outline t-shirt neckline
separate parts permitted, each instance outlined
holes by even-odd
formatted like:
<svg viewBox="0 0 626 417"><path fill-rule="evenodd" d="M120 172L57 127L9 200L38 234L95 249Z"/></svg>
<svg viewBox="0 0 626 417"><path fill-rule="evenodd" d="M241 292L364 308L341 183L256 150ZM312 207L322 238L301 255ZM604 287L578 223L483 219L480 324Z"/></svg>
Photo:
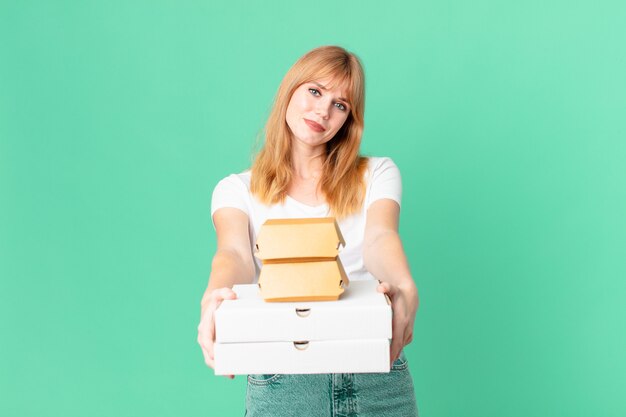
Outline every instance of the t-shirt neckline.
<svg viewBox="0 0 626 417"><path fill-rule="evenodd" d="M312 206L299 201L287 194L286 197L287 199L296 204L309 210L319 210L321 209L328 208L328 204L326 203L320 205Z"/></svg>

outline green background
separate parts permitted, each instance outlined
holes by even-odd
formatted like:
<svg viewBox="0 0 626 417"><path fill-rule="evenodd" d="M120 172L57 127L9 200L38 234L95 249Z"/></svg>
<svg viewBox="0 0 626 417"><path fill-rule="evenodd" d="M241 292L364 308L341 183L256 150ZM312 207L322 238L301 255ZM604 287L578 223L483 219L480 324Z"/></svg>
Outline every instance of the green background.
<svg viewBox="0 0 626 417"><path fill-rule="evenodd" d="M407 349L421 417L625 416L626 372L626 3L622 1L324 1L301 3L290 1L1 1L0 8L0 416L242 416L246 378L216 378L204 364L196 339L200 298L205 287L216 242L209 215L211 192L218 179L246 168L280 80L292 63L307 50L323 44L339 44L360 55L368 77L364 154L393 157L403 173L404 197L400 230L421 295L413 342Z"/></svg>

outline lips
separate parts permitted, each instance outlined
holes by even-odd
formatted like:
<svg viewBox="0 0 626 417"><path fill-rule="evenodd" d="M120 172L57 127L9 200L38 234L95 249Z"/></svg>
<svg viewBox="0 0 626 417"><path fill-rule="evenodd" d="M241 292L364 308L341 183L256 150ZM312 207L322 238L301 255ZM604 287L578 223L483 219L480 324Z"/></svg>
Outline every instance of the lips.
<svg viewBox="0 0 626 417"><path fill-rule="evenodd" d="M326 129L321 125L313 121L306 119L304 119L305 123L313 130L316 132L324 132Z"/></svg>

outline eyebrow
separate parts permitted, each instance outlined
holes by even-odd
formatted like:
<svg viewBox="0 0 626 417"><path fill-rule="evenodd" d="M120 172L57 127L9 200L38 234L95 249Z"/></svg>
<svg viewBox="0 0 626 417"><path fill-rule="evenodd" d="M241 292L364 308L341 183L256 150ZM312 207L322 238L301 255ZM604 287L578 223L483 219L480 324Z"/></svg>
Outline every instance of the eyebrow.
<svg viewBox="0 0 626 417"><path fill-rule="evenodd" d="M316 85L322 89L322 90L326 90L328 89L324 86L318 83L319 82L312 81L312 83ZM349 102L346 98L340 97L338 99L347 103L349 103Z"/></svg>

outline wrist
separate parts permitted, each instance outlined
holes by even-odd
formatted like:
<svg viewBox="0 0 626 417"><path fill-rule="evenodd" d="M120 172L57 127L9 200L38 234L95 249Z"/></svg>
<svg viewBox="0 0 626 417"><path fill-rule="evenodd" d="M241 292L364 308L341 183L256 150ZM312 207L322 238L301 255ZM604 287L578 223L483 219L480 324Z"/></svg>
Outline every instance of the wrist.
<svg viewBox="0 0 626 417"><path fill-rule="evenodd" d="M401 291L410 296L414 296L417 297L418 290L412 278L408 277L410 278L404 280L396 286L401 290Z"/></svg>
<svg viewBox="0 0 626 417"><path fill-rule="evenodd" d="M419 299L418 292L417 288L415 284L412 279L408 282L402 284L398 286L399 290L404 294L406 300L408 300L410 307L412 311L416 312L419 304Z"/></svg>

